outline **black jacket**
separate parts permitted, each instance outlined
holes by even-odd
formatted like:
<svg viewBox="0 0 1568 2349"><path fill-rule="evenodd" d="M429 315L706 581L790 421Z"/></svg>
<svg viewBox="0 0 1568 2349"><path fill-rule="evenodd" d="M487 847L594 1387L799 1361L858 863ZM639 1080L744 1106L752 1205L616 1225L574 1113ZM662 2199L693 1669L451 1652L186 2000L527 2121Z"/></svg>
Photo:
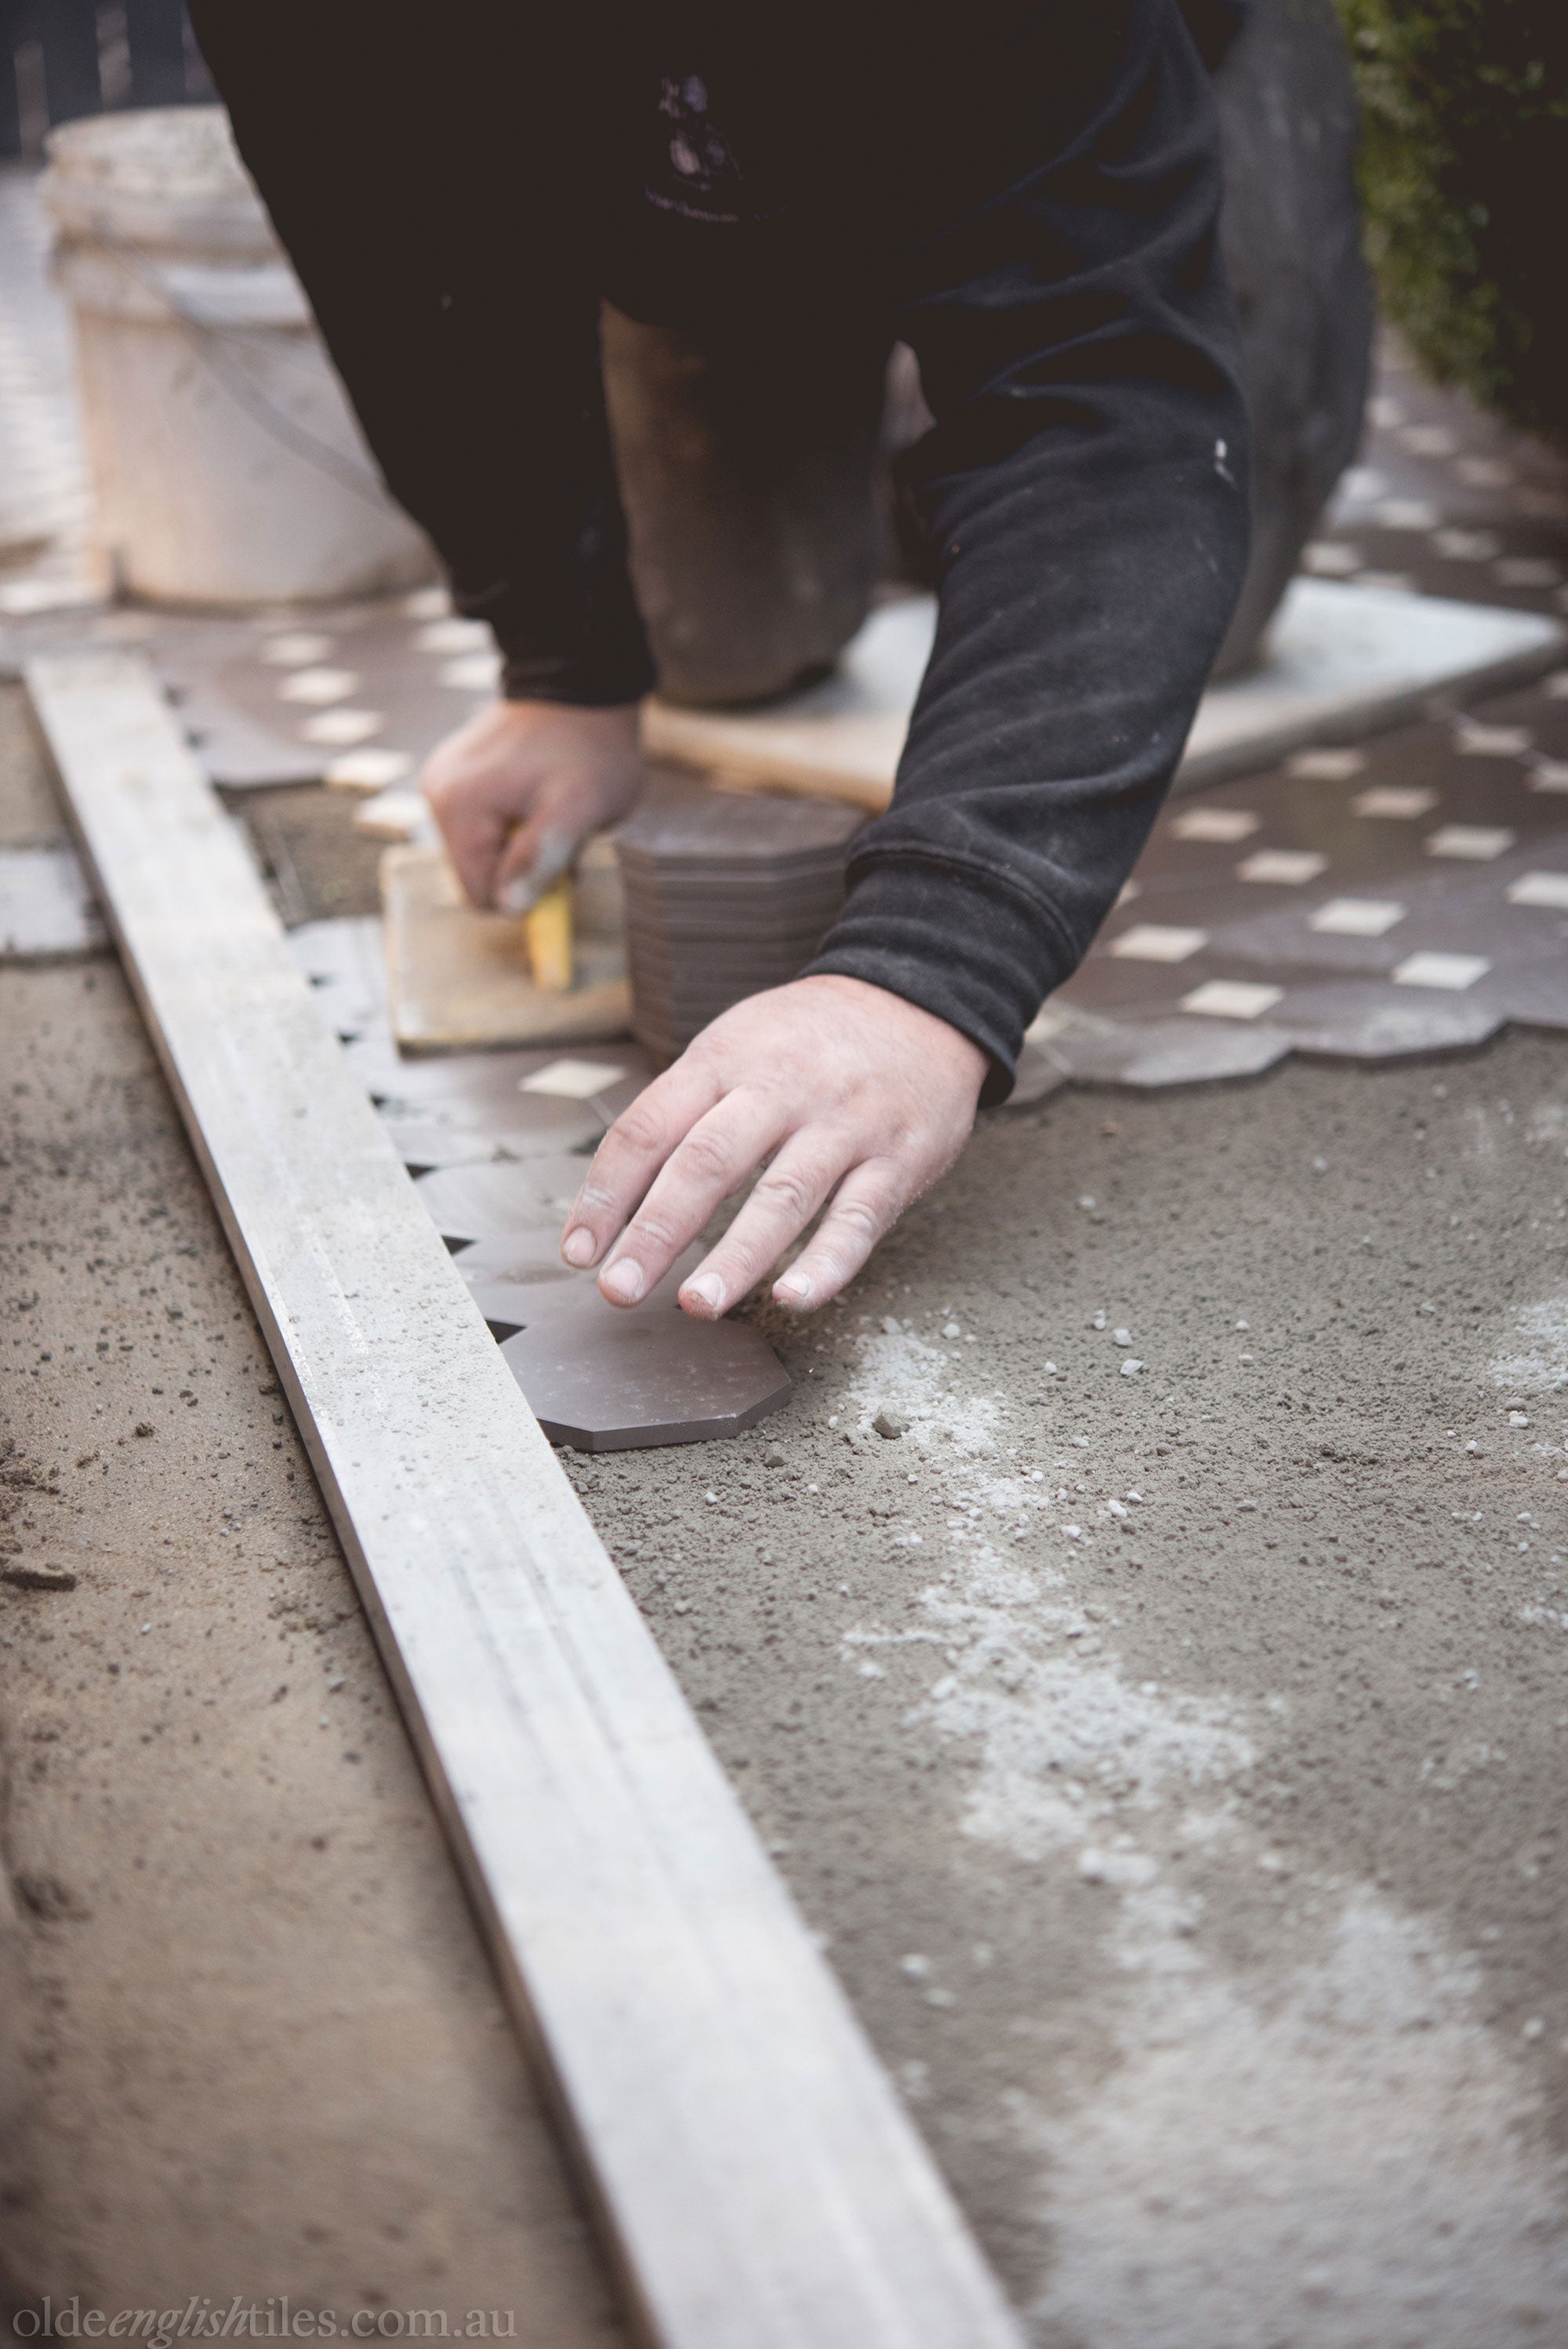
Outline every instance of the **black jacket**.
<svg viewBox="0 0 1568 2349"><path fill-rule="evenodd" d="M698 326L782 302L908 341L936 421L913 466L940 565L939 630L889 809L858 841L847 906L812 968L881 983L953 1022L993 1056L997 1094L1041 999L1076 968L1136 859L1175 765L1240 585L1246 554L1248 454L1231 316L1216 256L1219 141L1205 65L1177 0L973 0L961 9L855 0L529 9L521 0L467 0L437 14L367 0L197 0L192 13L247 160L296 264L391 488L442 550L459 606L492 621L512 693L589 705L625 701L647 689L652 669L628 579L599 378L596 322L602 295L637 318ZM662 95L697 73L726 135L700 187L676 174ZM1221 36L1233 0L1206 0L1199 29Z"/></svg>

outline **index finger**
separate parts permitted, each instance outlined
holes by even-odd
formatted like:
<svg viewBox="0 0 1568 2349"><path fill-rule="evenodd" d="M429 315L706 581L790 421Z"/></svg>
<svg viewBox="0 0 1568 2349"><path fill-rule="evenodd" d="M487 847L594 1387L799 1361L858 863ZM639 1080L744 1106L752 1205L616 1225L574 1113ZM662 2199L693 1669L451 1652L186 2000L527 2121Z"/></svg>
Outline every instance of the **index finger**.
<svg viewBox="0 0 1568 2349"><path fill-rule="evenodd" d="M601 1143L566 1221L562 1251L566 1261L583 1268L597 1263L643 1199L665 1162L693 1127L725 1094L721 1084L686 1055L643 1091L614 1122Z"/></svg>
<svg viewBox="0 0 1568 2349"><path fill-rule="evenodd" d="M480 909L490 907L500 858L517 818L487 802L470 778L450 782L423 782L423 787L455 870L470 902Z"/></svg>

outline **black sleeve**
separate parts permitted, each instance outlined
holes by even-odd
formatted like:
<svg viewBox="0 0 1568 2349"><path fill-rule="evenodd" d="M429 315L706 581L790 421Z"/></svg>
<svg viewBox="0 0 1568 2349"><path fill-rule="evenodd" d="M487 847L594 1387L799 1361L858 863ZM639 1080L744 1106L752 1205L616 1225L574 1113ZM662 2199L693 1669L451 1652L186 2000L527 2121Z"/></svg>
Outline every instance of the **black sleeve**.
<svg viewBox="0 0 1568 2349"><path fill-rule="evenodd" d="M491 623L504 656L508 694L593 706L635 700L652 686L653 669L630 585L599 367L593 182L573 144L573 60L555 70L548 21L512 0L467 0L455 23L361 0L191 0L194 24L247 164L301 278L390 491L428 532L449 568L458 608Z"/></svg>
<svg viewBox="0 0 1568 2349"><path fill-rule="evenodd" d="M880 983L948 1019L993 1057L988 1099L1005 1096L1024 1027L1084 955L1138 856L1175 767L1241 585L1248 545L1247 432L1215 240L1220 182L1218 136L1207 77L1174 0L1131 0L1119 10L1119 48L1087 113L1037 169L971 181L967 202L907 258L898 329L916 351L935 426L917 452L918 489L940 564L939 627L888 812L860 836L845 911L811 968ZM949 126L949 147L981 149L987 125ZM1049 53L1016 66L1048 88ZM1027 126L995 143L1016 164ZM1030 10L1061 40L1063 11Z"/></svg>

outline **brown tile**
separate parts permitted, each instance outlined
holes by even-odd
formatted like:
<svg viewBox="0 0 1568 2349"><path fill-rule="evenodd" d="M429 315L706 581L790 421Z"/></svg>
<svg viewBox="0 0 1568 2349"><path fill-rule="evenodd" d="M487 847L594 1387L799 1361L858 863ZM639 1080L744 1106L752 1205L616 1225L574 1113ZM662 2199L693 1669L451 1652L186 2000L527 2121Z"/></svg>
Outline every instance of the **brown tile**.
<svg viewBox="0 0 1568 2349"><path fill-rule="evenodd" d="M521 1163L472 1165L445 1169L422 1176L415 1185L443 1237L451 1245L505 1238L530 1230L558 1231L588 1169L588 1157L540 1156Z"/></svg>
<svg viewBox="0 0 1568 2349"><path fill-rule="evenodd" d="M549 1313L503 1343L500 1350L547 1435L554 1442L591 1452L649 1447L737 1435L788 1401L789 1377L758 1332L738 1321L697 1322L669 1300L655 1299L630 1310L610 1307L591 1286L570 1309Z"/></svg>

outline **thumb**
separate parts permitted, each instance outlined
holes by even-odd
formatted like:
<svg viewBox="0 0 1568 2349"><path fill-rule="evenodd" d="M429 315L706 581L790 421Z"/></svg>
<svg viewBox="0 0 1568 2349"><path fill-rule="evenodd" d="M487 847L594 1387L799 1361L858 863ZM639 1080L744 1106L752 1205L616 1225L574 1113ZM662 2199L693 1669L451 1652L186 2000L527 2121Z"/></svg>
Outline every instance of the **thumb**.
<svg viewBox="0 0 1568 2349"><path fill-rule="evenodd" d="M562 820L561 812L541 811L515 828L498 864L493 900L499 911L512 915L525 914L569 869L581 844L581 833Z"/></svg>

